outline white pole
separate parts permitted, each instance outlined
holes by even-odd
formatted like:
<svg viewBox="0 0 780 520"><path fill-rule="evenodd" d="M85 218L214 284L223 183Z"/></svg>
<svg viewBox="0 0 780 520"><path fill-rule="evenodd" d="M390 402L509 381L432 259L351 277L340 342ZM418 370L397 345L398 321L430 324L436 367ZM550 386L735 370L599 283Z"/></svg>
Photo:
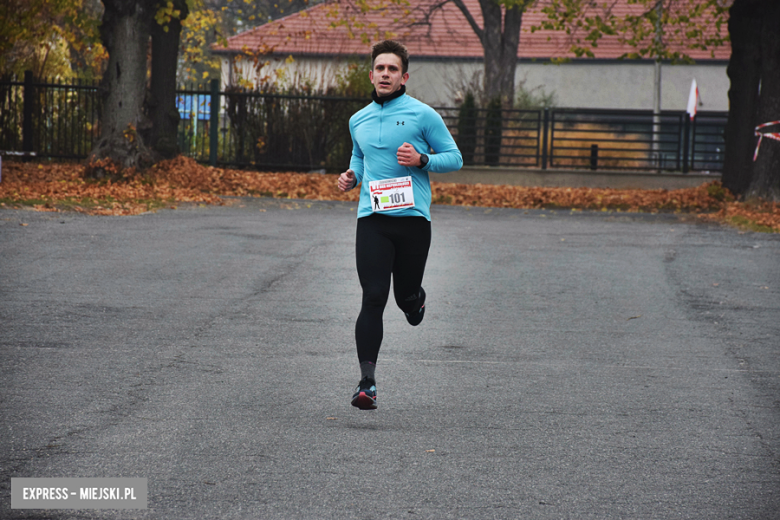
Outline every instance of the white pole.
<svg viewBox="0 0 780 520"><path fill-rule="evenodd" d="M662 168L660 135L661 129L661 93L662 65L660 56L656 56L654 71L654 96L653 119L653 132L652 143L653 155L658 159L658 171ZM655 37L657 50L660 49L662 38L662 29L661 18L663 11L662 0L658 0L656 7L657 20L656 21L656 32Z"/></svg>

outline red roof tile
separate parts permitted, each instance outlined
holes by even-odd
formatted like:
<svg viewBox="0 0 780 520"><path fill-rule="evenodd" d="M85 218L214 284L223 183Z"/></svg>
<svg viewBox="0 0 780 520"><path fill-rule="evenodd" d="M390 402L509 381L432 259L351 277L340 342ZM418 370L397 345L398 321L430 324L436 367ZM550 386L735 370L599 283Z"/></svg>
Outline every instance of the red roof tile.
<svg viewBox="0 0 780 520"><path fill-rule="evenodd" d="M342 0L331 0L305 10L244 32L229 39L227 48L213 47L216 52L266 49L282 55L367 55L373 43L391 37L404 43L413 58L483 58L483 50L479 40L456 5L450 1L427 17L430 7L441 0L411 0L408 7L389 4L383 9L362 13L350 3ZM541 23L544 15L538 6L524 13L518 54L519 58L542 59L575 57L570 50L572 37L561 31L539 30L531 33L530 27ZM635 49L619 42L617 37L604 37L593 51L597 59L614 59ZM613 3L613 13L620 15L637 9L637 4L628 5L625 0L608 0ZM713 58L710 50L683 49L681 44L679 49L698 61ZM483 26L478 0L464 0L478 25ZM724 60L730 56L730 48L727 44L714 50L714 58ZM350 24L342 22L346 17Z"/></svg>

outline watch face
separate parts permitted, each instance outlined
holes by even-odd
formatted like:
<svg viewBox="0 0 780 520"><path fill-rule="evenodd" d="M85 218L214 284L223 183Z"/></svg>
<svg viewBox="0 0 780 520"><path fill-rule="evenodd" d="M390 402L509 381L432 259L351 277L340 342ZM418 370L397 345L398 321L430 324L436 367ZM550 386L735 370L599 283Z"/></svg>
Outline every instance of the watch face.
<svg viewBox="0 0 780 520"><path fill-rule="evenodd" d="M427 165L429 159L427 155L425 154L421 154L420 160L421 164L423 167Z"/></svg>

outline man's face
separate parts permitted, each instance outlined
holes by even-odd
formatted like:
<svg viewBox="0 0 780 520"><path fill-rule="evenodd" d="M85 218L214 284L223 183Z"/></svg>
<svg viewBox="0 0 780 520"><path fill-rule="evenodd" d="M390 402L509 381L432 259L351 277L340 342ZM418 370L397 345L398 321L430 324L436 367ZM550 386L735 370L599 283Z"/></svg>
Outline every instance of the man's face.
<svg viewBox="0 0 780 520"><path fill-rule="evenodd" d="M379 54L374 61L373 67L369 74L371 81L375 88L378 96L382 97L387 96L399 90L401 86L405 84L409 77L409 73L402 73L402 62L400 57L392 53Z"/></svg>

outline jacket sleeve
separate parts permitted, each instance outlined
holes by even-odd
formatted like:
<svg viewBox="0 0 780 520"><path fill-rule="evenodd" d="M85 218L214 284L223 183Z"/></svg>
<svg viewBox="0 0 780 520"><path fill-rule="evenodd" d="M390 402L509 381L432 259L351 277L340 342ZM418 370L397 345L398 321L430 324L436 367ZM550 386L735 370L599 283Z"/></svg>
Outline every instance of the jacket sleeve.
<svg viewBox="0 0 780 520"><path fill-rule="evenodd" d="M358 186L362 181L364 170L364 155L358 143L355 138L355 134L353 124L355 123L351 117L349 124L350 134L352 138L353 146L352 154L349 167L354 173L357 181L355 186Z"/></svg>
<svg viewBox="0 0 780 520"><path fill-rule="evenodd" d="M449 131L440 115L429 106L425 113L425 121L424 126L425 138L434 153L429 156L429 162L422 170L438 173L444 173L460 170L463 164L462 155Z"/></svg>

